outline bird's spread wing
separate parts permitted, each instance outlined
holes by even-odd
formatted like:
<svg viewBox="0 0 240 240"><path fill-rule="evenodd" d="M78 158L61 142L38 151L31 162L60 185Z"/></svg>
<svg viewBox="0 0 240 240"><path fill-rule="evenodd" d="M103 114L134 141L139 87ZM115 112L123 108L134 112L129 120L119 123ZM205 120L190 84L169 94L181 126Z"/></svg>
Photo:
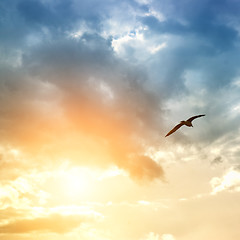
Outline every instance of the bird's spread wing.
<svg viewBox="0 0 240 240"><path fill-rule="evenodd" d="M167 134L165 137L169 136L170 135L180 128L183 124L181 123L177 125L168 133Z"/></svg>
<svg viewBox="0 0 240 240"><path fill-rule="evenodd" d="M197 115L192 117L187 120L187 121L191 122L195 119L206 115L204 114L202 115Z"/></svg>

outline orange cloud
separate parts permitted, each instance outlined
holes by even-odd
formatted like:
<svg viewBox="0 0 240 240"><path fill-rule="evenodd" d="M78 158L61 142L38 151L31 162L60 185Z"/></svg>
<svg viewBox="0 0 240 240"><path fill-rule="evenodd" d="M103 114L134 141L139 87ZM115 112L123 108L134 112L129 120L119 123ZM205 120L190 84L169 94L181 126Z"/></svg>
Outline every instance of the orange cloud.
<svg viewBox="0 0 240 240"><path fill-rule="evenodd" d="M53 232L61 234L62 233L66 233L71 231L75 228L79 226L84 220L85 219L81 216L75 215L64 216L59 214L53 214L49 216L31 219L27 219L17 220L13 222L0 226L0 232L3 233L18 233L39 232Z"/></svg>
<svg viewBox="0 0 240 240"><path fill-rule="evenodd" d="M114 58L108 47L103 44L103 50L97 49L93 50L82 43L77 44L71 40L60 44L51 49L44 46L27 56L24 63L25 71L4 69L5 77L12 80L7 82L3 98L5 102L3 113L0 120L2 124L2 133L1 142L22 149L26 152L36 155L44 154L53 158L69 158L76 164L86 165L93 164L100 166L114 164L127 170L133 176L141 178L146 175L148 180L164 176L160 166L151 159L143 157L146 148L154 142L159 137L161 113L160 99L144 87L144 78L139 69L131 70L120 61Z"/></svg>

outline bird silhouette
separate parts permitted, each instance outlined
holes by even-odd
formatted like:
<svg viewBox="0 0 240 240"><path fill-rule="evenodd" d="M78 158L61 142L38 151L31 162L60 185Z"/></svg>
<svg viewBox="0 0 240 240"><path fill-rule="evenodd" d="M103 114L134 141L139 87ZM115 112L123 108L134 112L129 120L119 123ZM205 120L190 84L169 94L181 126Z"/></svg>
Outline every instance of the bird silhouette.
<svg viewBox="0 0 240 240"><path fill-rule="evenodd" d="M193 120L200 117L205 116L205 114L201 115L197 115L190 118L185 121L182 121L177 125L170 131L169 131L165 137L169 136L170 135L176 131L182 126L185 125L189 127L193 127L192 122Z"/></svg>

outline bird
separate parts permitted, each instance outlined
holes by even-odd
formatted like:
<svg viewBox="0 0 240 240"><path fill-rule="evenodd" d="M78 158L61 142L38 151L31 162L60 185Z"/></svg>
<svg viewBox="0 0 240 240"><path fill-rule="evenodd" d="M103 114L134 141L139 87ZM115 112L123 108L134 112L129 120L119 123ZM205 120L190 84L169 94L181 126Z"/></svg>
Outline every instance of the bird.
<svg viewBox="0 0 240 240"><path fill-rule="evenodd" d="M185 125L189 127L193 127L192 122L194 119L205 116L205 114L201 114L203 115L198 115L191 117L185 121L182 121L177 125L170 131L167 133L165 137L169 136L170 135L176 131L182 126Z"/></svg>

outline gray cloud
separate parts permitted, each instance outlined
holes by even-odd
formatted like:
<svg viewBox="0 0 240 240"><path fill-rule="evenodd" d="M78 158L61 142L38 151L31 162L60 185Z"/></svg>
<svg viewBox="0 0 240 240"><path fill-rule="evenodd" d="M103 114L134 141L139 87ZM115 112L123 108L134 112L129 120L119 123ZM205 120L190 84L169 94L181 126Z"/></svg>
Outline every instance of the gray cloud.
<svg viewBox="0 0 240 240"><path fill-rule="evenodd" d="M238 171L240 171L240 165L237 165L237 167L236 165L234 169Z"/></svg>
<svg viewBox="0 0 240 240"><path fill-rule="evenodd" d="M219 157L214 158L211 163L212 164L221 164L223 161L221 156L217 156Z"/></svg>
<svg viewBox="0 0 240 240"><path fill-rule="evenodd" d="M107 150L109 160L131 172L132 164L122 164L123 161L131 161L128 155L144 153L144 147L154 142L160 129L161 109L160 98L144 88L143 84L146 80L146 74L137 67L131 66L116 58L108 41L96 34L84 34L81 39L77 40L66 38L51 44L43 43L33 47L23 54L22 63L18 68L3 67L1 80L3 88L1 90L4 103L1 107L2 144L6 143L38 154L43 150L49 152L62 156L71 157L81 164L88 164L83 158L80 162L79 157L73 156L77 151L87 144L84 138L91 139L94 145ZM148 161L143 161L139 168L141 176L145 175L151 179L161 177L163 172L160 166L149 158ZM102 165L101 161L95 159L95 164ZM94 152L92 148L87 146L88 151ZM152 163L151 169L147 166Z"/></svg>
<svg viewBox="0 0 240 240"><path fill-rule="evenodd" d="M185 74L189 71L194 71L201 74L201 80L203 87L208 91L209 96L218 94L218 90L227 86L235 78L239 75L239 72L237 64L239 56L239 49L237 42L239 41L238 32L235 22L238 22L237 16L233 14L240 7L239 4L233 1L205 1L201 2L193 1L182 1L178 3L171 1L167 3L154 1L149 5L156 11L165 16L164 20L159 20L156 16L152 15L140 18L141 23L149 27L145 35L149 39L155 37L166 39L167 47L151 57L151 60L146 62L151 70L151 79L154 79L155 88L158 87L161 93L167 100L178 95L183 98L192 94L192 89L188 89L185 84L186 80ZM191 81L193 87L198 85L196 79L192 78Z"/></svg>

